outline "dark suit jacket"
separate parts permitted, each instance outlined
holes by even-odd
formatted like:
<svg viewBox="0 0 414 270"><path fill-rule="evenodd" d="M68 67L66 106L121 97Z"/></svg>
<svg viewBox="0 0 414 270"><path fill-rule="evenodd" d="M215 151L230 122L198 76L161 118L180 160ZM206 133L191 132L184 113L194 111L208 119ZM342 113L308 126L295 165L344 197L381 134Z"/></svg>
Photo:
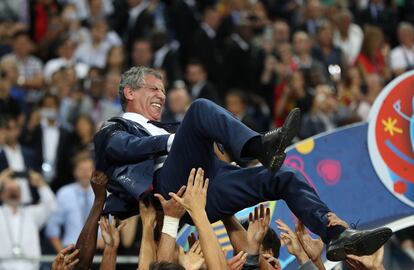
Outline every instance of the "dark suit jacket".
<svg viewBox="0 0 414 270"><path fill-rule="evenodd" d="M135 122L118 117L115 117L106 122L94 137L96 169L103 172L108 176L109 180L107 188L112 194L107 199L106 207L111 208L111 212L115 212L118 207L125 207L133 213L138 213L137 207L131 208L131 205L136 206L136 201L153 189L154 171L155 159L159 156L167 154L167 142L170 135L165 135L151 136L145 128Z"/></svg>
<svg viewBox="0 0 414 270"><path fill-rule="evenodd" d="M129 8L128 4L126 0L121 0L117 1L114 1L114 8L115 12L114 17L114 30L121 36L129 52L135 39L142 38L147 38L150 36L152 29L154 25L154 19L153 15L146 9L140 13L136 19L134 24L130 27L128 24L129 18Z"/></svg>
<svg viewBox="0 0 414 270"><path fill-rule="evenodd" d="M168 82L171 83L178 80L183 80L183 75L180 64L180 57L178 51L175 50L171 48L165 56L162 63L161 67L166 71Z"/></svg>
<svg viewBox="0 0 414 270"><path fill-rule="evenodd" d="M56 156L56 173L55 177L52 182L51 186L54 191L56 191L62 186L73 181L72 176L72 167L71 165L73 156L70 155L71 151L71 135L69 131L62 127L58 128L60 133ZM40 168L43 163L43 147L42 143L43 139L43 134L41 126L39 125L31 132L24 129L21 136L20 140L22 144L34 150L35 155L35 159Z"/></svg>
<svg viewBox="0 0 414 270"><path fill-rule="evenodd" d="M198 96L193 98L203 98L208 99L220 105L222 105L222 100L220 96L216 87L210 82L206 82L206 84L202 87L200 92Z"/></svg>
<svg viewBox="0 0 414 270"><path fill-rule="evenodd" d="M222 58L219 41L216 35L216 38L210 38L204 30L200 27L195 33L193 38L194 43L192 47L192 56L202 62L205 67L208 74L208 79L214 83L218 86L221 86L222 80L222 69L221 71Z"/></svg>

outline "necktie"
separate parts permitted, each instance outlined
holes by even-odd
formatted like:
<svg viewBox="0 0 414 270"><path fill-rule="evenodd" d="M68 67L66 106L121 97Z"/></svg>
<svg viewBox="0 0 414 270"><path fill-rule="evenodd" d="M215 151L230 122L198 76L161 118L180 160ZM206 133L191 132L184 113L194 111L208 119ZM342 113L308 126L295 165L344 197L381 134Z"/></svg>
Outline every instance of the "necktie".
<svg viewBox="0 0 414 270"><path fill-rule="evenodd" d="M167 132L172 133L176 133L180 124L179 122L171 123L164 123L156 121L153 121L151 120L147 122L150 123L158 127L166 130Z"/></svg>

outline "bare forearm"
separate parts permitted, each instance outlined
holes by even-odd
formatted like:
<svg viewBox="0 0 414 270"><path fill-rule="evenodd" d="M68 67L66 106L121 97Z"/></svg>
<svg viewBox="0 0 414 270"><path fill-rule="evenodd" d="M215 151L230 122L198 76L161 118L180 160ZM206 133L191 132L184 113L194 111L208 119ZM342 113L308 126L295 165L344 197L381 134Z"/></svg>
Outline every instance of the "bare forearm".
<svg viewBox="0 0 414 270"><path fill-rule="evenodd" d="M107 247L104 250L102 259L100 267L100 270L115 270L116 268L116 262L117 252L117 248L111 247L113 248Z"/></svg>
<svg viewBox="0 0 414 270"><path fill-rule="evenodd" d="M153 231L152 226L143 224L143 231L140 250L139 259L139 265L138 269L141 270L148 270L151 263L155 261L156 259L156 248Z"/></svg>
<svg viewBox="0 0 414 270"><path fill-rule="evenodd" d="M162 233L160 241L158 246L157 253L157 261L177 262L176 243L176 239L167 234L163 233Z"/></svg>
<svg viewBox="0 0 414 270"><path fill-rule="evenodd" d="M224 219L222 221L226 229L231 243L235 251L235 253L237 253L241 251L245 251L246 248L248 244L247 239L247 233L243 226L240 223L236 218L235 216L231 216Z"/></svg>
<svg viewBox="0 0 414 270"><path fill-rule="evenodd" d="M320 257L315 261L313 261L314 265L320 270L325 270L325 268L321 258Z"/></svg>
<svg viewBox="0 0 414 270"><path fill-rule="evenodd" d="M62 243L60 239L57 237L52 237L50 240L51 243L56 252L58 253L64 248Z"/></svg>
<svg viewBox="0 0 414 270"><path fill-rule="evenodd" d="M198 231L199 235L199 239L201 247L206 263L208 269L215 269L219 270L224 269L228 269L227 263L218 241L211 225L208 219L205 210L201 211L195 211L191 216Z"/></svg>
<svg viewBox="0 0 414 270"><path fill-rule="evenodd" d="M95 199L93 206L90 212L86 222L79 236L78 240L76 244L76 249L79 249L79 262L76 269L82 269L89 270L96 250L98 224L105 200L103 199Z"/></svg>

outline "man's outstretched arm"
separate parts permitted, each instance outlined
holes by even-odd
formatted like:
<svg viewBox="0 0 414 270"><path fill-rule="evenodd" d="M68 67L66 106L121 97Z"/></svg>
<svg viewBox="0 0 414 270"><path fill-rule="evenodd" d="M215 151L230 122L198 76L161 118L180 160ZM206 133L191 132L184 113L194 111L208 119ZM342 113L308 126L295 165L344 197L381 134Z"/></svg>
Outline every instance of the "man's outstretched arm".
<svg viewBox="0 0 414 270"><path fill-rule="evenodd" d="M172 138L170 134L164 135L160 135L144 137L140 137L136 136L124 131L115 131L115 133L109 137L105 150L105 154L109 158L115 161L122 162L132 162L134 161L148 159L160 154L167 153L169 147L172 143Z"/></svg>
<svg viewBox="0 0 414 270"><path fill-rule="evenodd" d="M98 224L106 198L106 185L108 180L106 176L102 172L96 171L92 175L91 183L95 196L94 202L88 217L76 243L76 247L79 251L79 262L76 269L83 269L87 270L90 269L96 249L97 240Z"/></svg>

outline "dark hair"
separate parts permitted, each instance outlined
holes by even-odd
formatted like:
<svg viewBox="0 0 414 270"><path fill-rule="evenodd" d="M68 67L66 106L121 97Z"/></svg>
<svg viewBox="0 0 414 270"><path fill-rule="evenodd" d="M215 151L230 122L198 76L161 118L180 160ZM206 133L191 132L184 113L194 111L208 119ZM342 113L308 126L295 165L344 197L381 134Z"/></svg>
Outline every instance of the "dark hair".
<svg viewBox="0 0 414 270"><path fill-rule="evenodd" d="M206 68L204 64L198 59L197 58L193 58L191 59L187 62L186 67L190 66L191 65L195 65L199 66L204 70L202 71L206 72Z"/></svg>
<svg viewBox="0 0 414 270"><path fill-rule="evenodd" d="M236 96L238 96L241 100L244 105L247 105L248 101L248 98L246 94L242 90L238 89L230 89L226 95L226 97L231 95Z"/></svg>
<svg viewBox="0 0 414 270"><path fill-rule="evenodd" d="M152 270L184 270L186 269L182 266L178 264L163 261L161 262L155 262L151 263L149 269Z"/></svg>
<svg viewBox="0 0 414 270"><path fill-rule="evenodd" d="M76 153L72 160L73 168L76 168L81 162L89 160L94 161L93 158L89 152L85 151L81 151L77 153Z"/></svg>
<svg viewBox="0 0 414 270"><path fill-rule="evenodd" d="M60 105L60 100L58 96L53 94L49 92L47 93L45 93L40 103L41 106L44 106L45 102L48 98L52 98L55 102L58 109Z"/></svg>
<svg viewBox="0 0 414 270"><path fill-rule="evenodd" d="M15 40L20 37L23 36L24 36L30 39L30 35L28 31L22 30L15 32L12 37L13 40Z"/></svg>
<svg viewBox="0 0 414 270"><path fill-rule="evenodd" d="M266 250L272 250L274 258L278 258L280 254L280 250L281 244L280 240L275 231L269 226L269 228L262 242L263 249ZM247 231L249 224L249 223L246 219L242 224L242 225Z"/></svg>

